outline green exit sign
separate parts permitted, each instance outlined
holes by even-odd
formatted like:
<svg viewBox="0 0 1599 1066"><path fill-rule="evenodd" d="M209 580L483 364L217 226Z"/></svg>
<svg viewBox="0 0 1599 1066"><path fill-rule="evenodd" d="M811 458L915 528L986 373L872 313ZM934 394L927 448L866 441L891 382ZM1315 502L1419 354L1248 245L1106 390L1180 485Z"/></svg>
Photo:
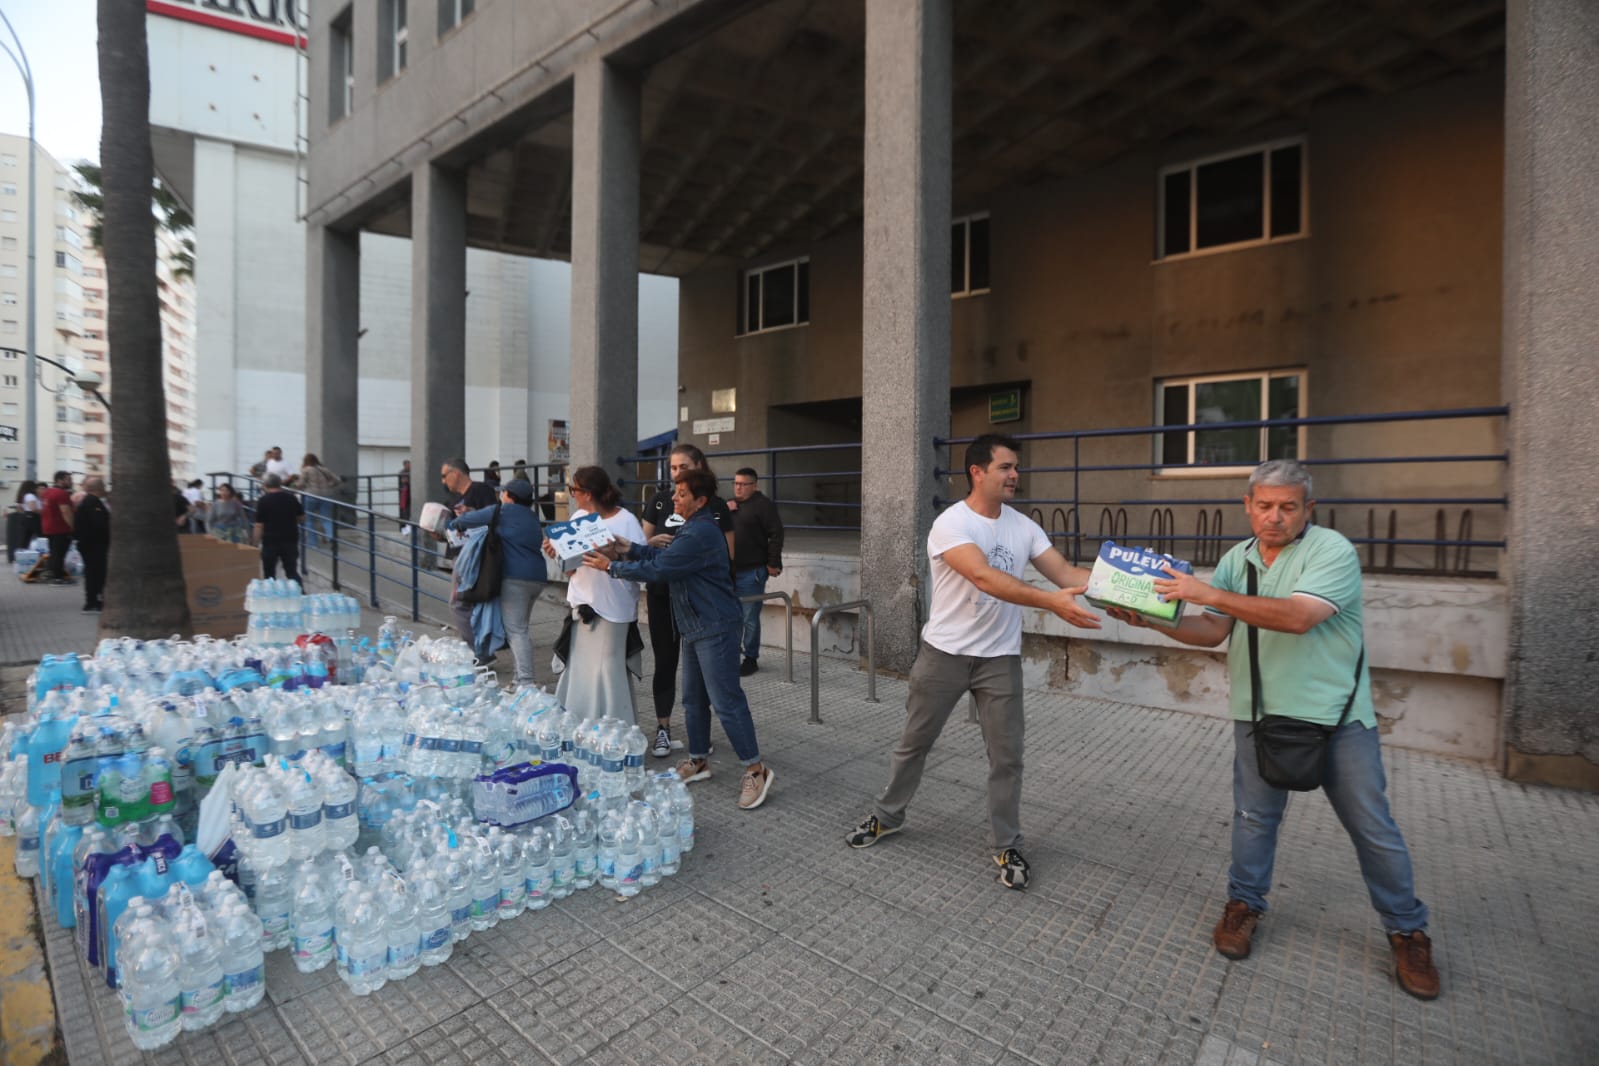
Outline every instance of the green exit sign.
<svg viewBox="0 0 1599 1066"><path fill-rule="evenodd" d="M1018 421L1022 419L1021 394L1018 388L990 394L989 401L989 423L1002 423Z"/></svg>

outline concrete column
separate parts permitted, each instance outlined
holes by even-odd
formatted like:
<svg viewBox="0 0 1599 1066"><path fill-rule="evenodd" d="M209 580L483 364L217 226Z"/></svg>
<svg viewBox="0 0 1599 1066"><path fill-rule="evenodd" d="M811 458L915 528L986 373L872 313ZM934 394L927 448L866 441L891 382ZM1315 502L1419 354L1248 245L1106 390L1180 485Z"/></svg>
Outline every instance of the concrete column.
<svg viewBox="0 0 1599 1066"><path fill-rule="evenodd" d="M346 478L344 498L354 499L358 466L358 429L359 391L358 342L360 315L359 232L342 232L324 226L310 226L307 235L306 427L308 450L316 454L325 466Z"/></svg>
<svg viewBox="0 0 1599 1066"><path fill-rule="evenodd" d="M444 500L438 472L445 459L462 455L465 449L465 398L466 186L464 174L424 162L412 177L412 306L411 441L413 518L427 500ZM481 466L493 457L466 457L474 466Z"/></svg>
<svg viewBox="0 0 1599 1066"><path fill-rule="evenodd" d="M196 456L200 471L247 471L261 456L266 444L255 440L239 441L240 410L237 383L238 346L236 301L239 290L238 183L235 147L231 144L197 137L194 144L194 235L197 247L204 246L206 266L195 274L195 349L197 356L195 410Z"/></svg>
<svg viewBox="0 0 1599 1066"><path fill-rule="evenodd" d="M934 436L947 433L949 425L951 323L950 319L952 42L951 0L874 0L867 4L864 199L862 566L862 590L876 612L878 662L893 670L908 671L916 653L928 579L925 542L934 514L932 500L936 493Z"/></svg>
<svg viewBox="0 0 1599 1066"><path fill-rule="evenodd" d="M574 74L570 414L570 453L574 465L599 464L615 477L619 471L616 459L633 454L637 443L637 363L640 119L640 86L635 77L597 58L581 65Z"/></svg>
<svg viewBox="0 0 1599 1066"><path fill-rule="evenodd" d="M1510 777L1599 790L1599 719L1592 706L1599 683L1599 622L1592 605L1591 561L1599 552L1599 434L1592 426L1599 399L1595 338L1599 338L1599 248L1593 241L1594 220L1599 219L1599 67L1599 9L1589 0L1518 0L1507 5L1505 136L1504 313L1504 392L1510 407L1510 507L1507 568L1510 604L1510 645L1504 695L1505 770Z"/></svg>

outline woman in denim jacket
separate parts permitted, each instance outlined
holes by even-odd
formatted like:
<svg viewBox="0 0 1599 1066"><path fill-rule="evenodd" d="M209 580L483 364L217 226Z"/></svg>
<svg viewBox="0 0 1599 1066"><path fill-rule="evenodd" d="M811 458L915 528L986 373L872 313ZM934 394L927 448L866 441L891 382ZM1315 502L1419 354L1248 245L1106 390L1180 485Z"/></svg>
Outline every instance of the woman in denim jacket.
<svg viewBox="0 0 1599 1066"><path fill-rule="evenodd" d="M716 490L715 477L704 469L693 468L682 471L676 479L673 499L675 512L685 520L665 549L621 541L585 556L584 565L609 572L615 578L640 581L668 581L674 620L683 640L682 693L690 756L677 766L678 776L687 783L709 778L710 706L714 709L744 769L738 806L748 811L763 804L775 775L760 757L753 720L738 677L742 615L733 587L725 538L705 505Z"/></svg>

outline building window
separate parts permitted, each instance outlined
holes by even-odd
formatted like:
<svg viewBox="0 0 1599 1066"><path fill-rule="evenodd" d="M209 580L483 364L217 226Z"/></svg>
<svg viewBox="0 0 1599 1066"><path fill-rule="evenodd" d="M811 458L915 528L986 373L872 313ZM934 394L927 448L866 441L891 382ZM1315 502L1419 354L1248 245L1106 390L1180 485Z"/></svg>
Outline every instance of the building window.
<svg viewBox="0 0 1599 1066"><path fill-rule="evenodd" d="M14 334L18 332L18 320L7 319L0 323L0 332L7 334Z"/></svg>
<svg viewBox="0 0 1599 1066"><path fill-rule="evenodd" d="M9 196L13 196L17 195L18 189L17 184L10 182L0 183L0 193Z"/></svg>
<svg viewBox="0 0 1599 1066"><path fill-rule="evenodd" d="M15 167L17 164L17 157L13 154L0 154L0 165L7 167Z"/></svg>
<svg viewBox="0 0 1599 1066"><path fill-rule="evenodd" d="M742 276L740 288L740 333L748 334L809 323L809 258L805 257L745 272Z"/></svg>
<svg viewBox="0 0 1599 1066"><path fill-rule="evenodd" d="M0 265L0 277L18 277L17 267L13 264ZM15 238L0 238L0 248L15 247Z"/></svg>
<svg viewBox="0 0 1599 1066"><path fill-rule="evenodd" d="M18 294L15 292L8 291L0 296L0 302L6 305L13 306L18 304Z"/></svg>
<svg viewBox="0 0 1599 1066"><path fill-rule="evenodd" d="M19 469L19 460L15 458L8 458L4 460L4 469L8 471L15 471Z"/></svg>
<svg viewBox="0 0 1599 1066"><path fill-rule="evenodd" d="M989 292L989 215L985 212L956 219L952 225L951 294L957 296Z"/></svg>
<svg viewBox="0 0 1599 1066"><path fill-rule="evenodd" d="M406 70L408 55L407 0L380 0L380 23L382 31L378 61L378 78L380 82L386 81Z"/></svg>
<svg viewBox="0 0 1599 1066"><path fill-rule="evenodd" d="M1157 382L1155 393L1156 420L1159 425L1192 425L1306 417L1306 370L1304 368L1168 379ZM1251 468L1271 458L1303 458L1304 427L1242 427L1157 434L1155 460L1165 472L1175 468Z"/></svg>
<svg viewBox="0 0 1599 1066"><path fill-rule="evenodd" d="M1162 169L1158 185L1157 258L1166 258L1215 249L1249 246L1300 236L1308 232L1306 189L1308 178L1303 137L1253 147L1241 152L1202 159Z"/></svg>
<svg viewBox="0 0 1599 1066"><path fill-rule="evenodd" d="M351 9L347 8L330 23L331 46L330 57L330 122L334 122L353 113L355 75L353 27Z"/></svg>
<svg viewBox="0 0 1599 1066"><path fill-rule="evenodd" d="M458 25L473 13L475 5L475 0L439 0L439 32L441 36Z"/></svg>
<svg viewBox="0 0 1599 1066"><path fill-rule="evenodd" d="M12 401L7 401L0 405L0 415L16 415L19 413L18 404Z"/></svg>
<svg viewBox="0 0 1599 1066"><path fill-rule="evenodd" d="M0 377L0 384L4 387L13 388L18 387L18 375L7 374Z"/></svg>
<svg viewBox="0 0 1599 1066"><path fill-rule="evenodd" d="M0 222L13 223L18 222L18 215L16 211L11 209L0 210Z"/></svg>
<svg viewBox="0 0 1599 1066"><path fill-rule="evenodd" d="M14 250L18 247L17 238L16 237L0 237L0 249L7 250ZM15 276L15 266L7 266L9 273L5 276Z"/></svg>

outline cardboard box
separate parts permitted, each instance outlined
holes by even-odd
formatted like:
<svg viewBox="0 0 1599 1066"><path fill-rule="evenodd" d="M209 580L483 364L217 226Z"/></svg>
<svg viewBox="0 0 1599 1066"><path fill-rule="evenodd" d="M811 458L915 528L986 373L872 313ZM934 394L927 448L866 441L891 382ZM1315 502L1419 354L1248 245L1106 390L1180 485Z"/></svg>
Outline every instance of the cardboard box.
<svg viewBox="0 0 1599 1066"><path fill-rule="evenodd" d="M584 553L608 545L615 539L599 514L591 513L578 518L544 525L544 533L554 548L565 572L571 572L581 565Z"/></svg>
<svg viewBox="0 0 1599 1066"><path fill-rule="evenodd" d="M1192 568L1189 562L1147 549L1118 546L1114 541L1106 541L1102 545L1091 572L1084 598L1100 608L1116 607L1135 612L1151 625L1174 630L1180 622L1184 604L1179 600L1166 600L1155 593L1153 583L1157 577L1166 577L1164 567L1191 574Z"/></svg>
<svg viewBox="0 0 1599 1066"><path fill-rule="evenodd" d="M245 592L250 581L260 576L260 553L257 547L227 543L203 536L186 535L178 537L193 633L227 638L246 633L249 617L244 608Z"/></svg>

